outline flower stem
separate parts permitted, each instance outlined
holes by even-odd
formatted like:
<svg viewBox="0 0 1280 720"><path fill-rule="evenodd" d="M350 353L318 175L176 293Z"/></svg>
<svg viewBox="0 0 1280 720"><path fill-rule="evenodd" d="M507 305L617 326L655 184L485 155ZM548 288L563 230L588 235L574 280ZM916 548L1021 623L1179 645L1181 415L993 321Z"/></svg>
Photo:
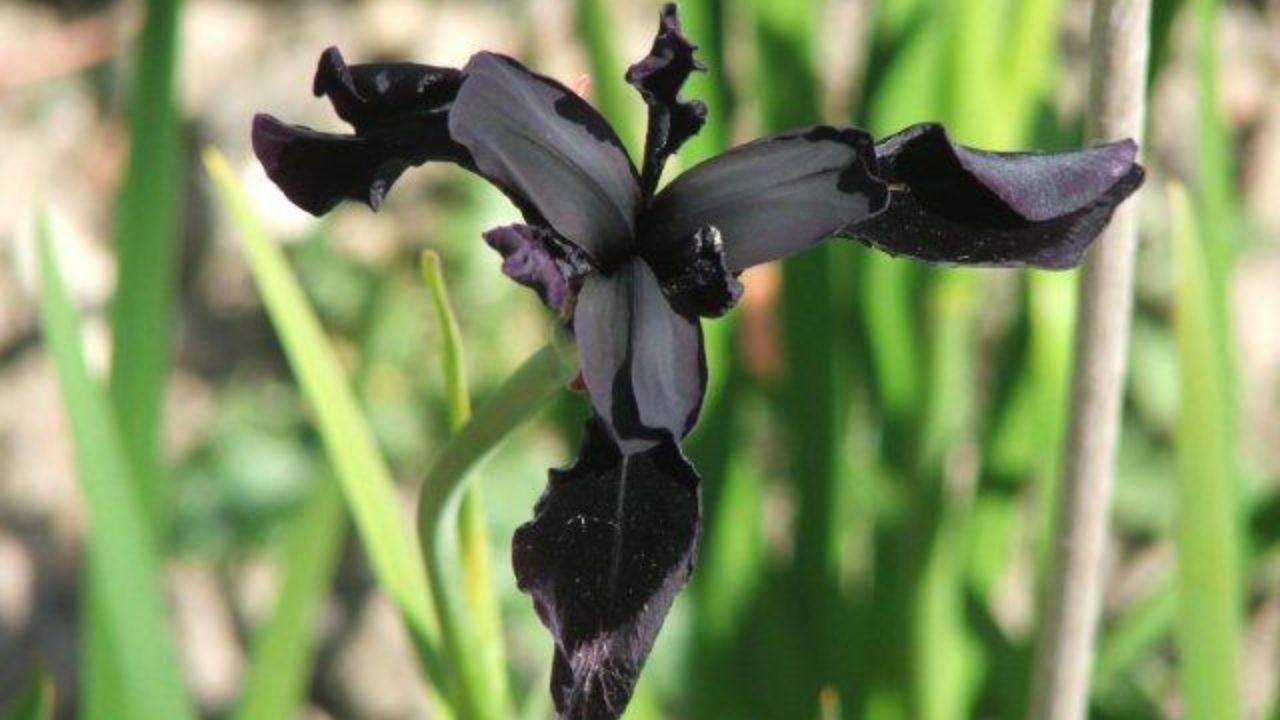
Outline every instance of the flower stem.
<svg viewBox="0 0 1280 720"><path fill-rule="evenodd" d="M492 709L483 716L505 717L510 715L510 697L507 685L500 616L491 582L490 550L480 486L471 486L466 491L461 502L458 520L458 549L462 567L463 606L469 610L471 622L466 630L451 627L446 630L446 637L457 637L464 656L453 656L454 644L447 645L450 665L460 668L473 657L478 675L466 679L480 684L474 685L460 679L454 689L475 694L469 703L458 699L459 704ZM441 332L441 360L450 428L455 433L471 420L471 407L466 378L460 329L450 304L438 254L427 250L421 257L421 270ZM430 582L429 587L438 608L444 608L445 599L437 593L440 583ZM426 554L428 574L434 570ZM441 611L442 624L449 618Z"/></svg>
<svg viewBox="0 0 1280 720"><path fill-rule="evenodd" d="M459 564L459 517L470 471L500 442L549 401L578 372L571 352L553 342L530 357L452 438L427 473L418 503L418 531L430 588L438 613L446 654L452 662L456 681L457 715L463 720L511 717L505 693L494 692L487 684L491 664L469 642L478 636L476 619L483 614L469 614L466 576Z"/></svg>
<svg viewBox="0 0 1280 720"><path fill-rule="evenodd" d="M1079 302L1071 408L1057 525L1053 534L1053 571L1048 580L1042 635L1037 650L1029 717L1050 720L1074 720L1085 717L1103 577L1103 559L1109 519L1133 289L1133 273L1137 235L1137 203L1132 201L1120 207L1085 262ZM1139 140L1143 131L1150 0L1095 0L1091 30L1091 79L1087 139L1093 142L1131 137Z"/></svg>

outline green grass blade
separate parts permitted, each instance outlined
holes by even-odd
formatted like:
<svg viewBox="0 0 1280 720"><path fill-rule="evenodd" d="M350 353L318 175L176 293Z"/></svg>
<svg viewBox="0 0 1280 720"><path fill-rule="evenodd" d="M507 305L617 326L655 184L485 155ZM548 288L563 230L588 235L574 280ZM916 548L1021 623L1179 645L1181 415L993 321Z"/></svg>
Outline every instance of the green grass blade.
<svg viewBox="0 0 1280 720"><path fill-rule="evenodd" d="M53 360L71 428L82 489L89 510L90 528L88 551L93 581L101 590L101 609L122 707L114 709L121 717L163 720L195 717L178 669L163 599L161 569L149 524L138 497L122 436L103 388L89 375L80 345L79 322L57 266L48 227L43 222L38 230L42 299L40 311L42 335Z"/></svg>
<svg viewBox="0 0 1280 720"><path fill-rule="evenodd" d="M148 519L158 528L164 516L165 491L157 447L158 429L168 368L172 299L179 242L179 210L182 188L182 158L174 80L180 3L176 0L149 0L146 9L130 95L130 149L125 180L119 195L114 236L118 268L116 294L111 308L112 358L110 394Z"/></svg>
<svg viewBox="0 0 1280 720"><path fill-rule="evenodd" d="M1197 39L1196 60L1197 95L1196 110L1196 180L1194 185L1200 234L1207 249L1212 282L1222 282L1236 248L1238 217L1234 201L1234 173L1231 141L1220 107L1217 34L1221 26L1219 19L1221 0L1194 0Z"/></svg>
<svg viewBox="0 0 1280 720"><path fill-rule="evenodd" d="M677 157L688 167L723 151L730 143L730 128L734 106L725 60L724 0L701 0L693 3L686 3L680 6L681 17L686 36L698 45L697 57L707 68L706 72L692 73L683 91L685 96L703 101L707 105L708 111L705 124L699 133L688 140Z"/></svg>
<svg viewBox="0 0 1280 720"><path fill-rule="evenodd" d="M1240 593L1239 546L1240 511L1234 465L1226 369L1221 366L1221 349L1227 341L1220 312L1224 302L1212 295L1221 290L1213 285L1213 250L1197 231L1196 220L1186 193L1179 185L1169 188L1174 254L1174 315L1178 349L1180 406L1176 434L1178 504L1176 542L1178 557L1178 643L1184 704L1188 720L1227 720L1242 717L1240 674L1240 629L1243 598Z"/></svg>
<svg viewBox="0 0 1280 720"><path fill-rule="evenodd" d="M629 96L631 88L623 82L624 69L618 58L613 38L617 37L617 25L612 19L610 10L605 0L575 0L575 18L576 34L584 43L591 74L590 94L595 105L608 120L628 149L641 148L643 140L633 119L642 107ZM631 157L638 157L638 153L632 152Z"/></svg>
<svg viewBox="0 0 1280 720"><path fill-rule="evenodd" d="M52 678L48 672L41 664L36 663L27 684L10 703L2 716L4 720L53 720L55 705L55 693Z"/></svg>
<svg viewBox="0 0 1280 720"><path fill-rule="evenodd" d="M847 249L825 243L782 264L783 285L779 316L786 367L781 408L789 428L787 447L797 512L792 527L793 557L779 601L791 616L785 641L795 643L791 650L775 650L780 655L791 655L796 662L785 688L790 717L814 717L821 687L840 681L840 638L832 631L839 613L838 551L836 545L839 453L845 395L840 388L849 354L835 341L837 319L836 288L850 285L852 270ZM756 36L762 118L767 133L811 123L818 119L819 85L813 66L819 3L809 1L755 0Z"/></svg>
<svg viewBox="0 0 1280 720"><path fill-rule="evenodd" d="M330 587L345 535L345 517L340 489L334 477L322 477L290 523L283 549L284 578L272 615L257 633L242 696L235 713L236 720L271 720L298 716L314 663L314 632L318 612Z"/></svg>
<svg viewBox="0 0 1280 720"><path fill-rule="evenodd" d="M433 550L442 537L433 536L434 542L423 547L430 587L439 615L448 663L458 669L459 710L460 717L503 718L510 716L511 703L507 684L500 614L492 582L492 572L485 514L480 486L474 485L467 488L456 511L457 543L441 543L448 548L455 548L460 556L460 577L455 577L456 563L434 564L443 554ZM421 256L421 273L428 290L436 318L442 329L441 357L450 427L457 434L471 419L471 408L464 369L461 334L449 301L438 254L428 250ZM441 527L451 524L447 519L438 517L431 524ZM455 508L446 504L438 512L452 512Z"/></svg>
<svg viewBox="0 0 1280 720"><path fill-rule="evenodd" d="M321 326L279 247L269 240L253 212L248 199L222 155L211 149L204 151L204 163L226 210L232 216L251 270L303 394L313 409L316 423L378 583L403 616L431 681L441 688L446 680L445 667L440 661L438 635L428 598L427 581L417 545L401 510L393 479L377 448L374 438Z"/></svg>
<svg viewBox="0 0 1280 720"><path fill-rule="evenodd" d="M112 364L108 389L133 471L131 481L135 483L145 517L160 539L165 536L166 487L157 445L169 360L169 346L176 253L178 247L182 159L174 77L177 53L178 0L148 0L133 69L134 74L128 97L130 146L125 177L117 198L114 234L118 279L111 308ZM87 572L82 607L86 621L81 633L85 651L82 688L86 718L94 720L119 705L119 693L106 631L94 625L107 615L99 606L103 593Z"/></svg>
<svg viewBox="0 0 1280 720"><path fill-rule="evenodd" d="M84 720L112 720L113 709L123 706L120 684L115 663L108 625L109 621L98 573L93 572L90 564L86 564L82 572L83 593L79 603L81 622L79 638L81 658L79 667L82 677L79 686L80 717Z"/></svg>
<svg viewBox="0 0 1280 720"><path fill-rule="evenodd" d="M469 644L476 636L473 622L465 603L457 552L458 510L473 468L502 441L546 404L572 380L577 371L576 362L565 349L552 344L537 352L509 377L468 424L455 434L433 463L423 484L418 507L418 535L429 570L428 577L441 619L440 623L447 656L455 664L460 718L509 718L508 699L493 696L498 693L489 688L483 653L473 652Z"/></svg>

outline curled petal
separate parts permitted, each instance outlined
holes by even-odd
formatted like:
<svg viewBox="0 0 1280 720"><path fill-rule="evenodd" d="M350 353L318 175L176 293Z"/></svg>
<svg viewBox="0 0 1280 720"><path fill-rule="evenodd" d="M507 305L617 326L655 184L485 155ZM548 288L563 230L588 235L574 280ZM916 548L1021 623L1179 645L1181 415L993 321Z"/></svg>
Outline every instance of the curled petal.
<svg viewBox="0 0 1280 720"><path fill-rule="evenodd" d="M861 130L821 126L790 132L746 143L698 165L676 178L656 196L641 229L641 253L650 258L683 253L680 247L705 226L715 226L722 235L726 265L732 273L754 265L790 256L814 245L853 221L873 215L883 209L889 195L886 185L868 172L874 161L873 140Z"/></svg>
<svg viewBox="0 0 1280 720"><path fill-rule="evenodd" d="M567 470L551 471L546 490L536 506L534 519L515 531L512 554L518 587L532 596L538 615L554 636L555 646L551 690L558 716L567 720L606 720L620 717L670 606L691 573L700 529L698 476L674 442L667 440L641 453L623 456L598 417L588 422L577 462Z"/></svg>
<svg viewBox="0 0 1280 720"><path fill-rule="evenodd" d="M450 105L461 81L458 70L406 63L346 65L336 48L329 48L321 57L313 87L317 95L328 95L339 115L356 127L356 135L321 133L302 126L289 125L265 113L254 117L252 136L254 151L269 176L292 202L312 214L322 215L344 198L364 202L376 211L393 183L405 169L433 160L470 164L466 151L449 136L447 120Z"/></svg>
<svg viewBox="0 0 1280 720"><path fill-rule="evenodd" d="M1061 269L1076 266L1091 242L1106 225L1117 205L1142 185L1144 169L1135 162L1136 146L1131 139L1065 153L999 153L976 150L953 143L940 124L922 124L907 129L877 144L878 174L892 187L889 208L883 213L846 229L864 242L886 251L932 262L1039 267Z"/></svg>
<svg viewBox="0 0 1280 720"><path fill-rule="evenodd" d="M640 259L631 259L610 275L592 275L584 281L574 313L574 328L584 381L595 412L600 415L625 454L640 452L668 439L680 440L691 430L701 408L707 375L702 333L698 320L673 311L648 265Z"/></svg>
<svg viewBox="0 0 1280 720"><path fill-rule="evenodd" d="M717 228L710 226L699 229L689 241L675 247L678 252L663 254L650 264L669 303L678 313L708 317L719 317L736 305L743 293L743 285L726 265L721 234Z"/></svg>
<svg viewBox="0 0 1280 720"><path fill-rule="evenodd" d="M434 115L442 125L449 106L453 101L464 77L459 69L408 63L377 63L348 65L336 46L322 52L313 81L313 93L318 97L327 95L340 117L361 132L373 130L400 113Z"/></svg>
<svg viewBox="0 0 1280 720"><path fill-rule="evenodd" d="M693 57L697 47L682 34L676 4L668 3L661 9L658 30L649 54L629 68L625 77L640 93L649 108L649 118L641 184L646 194L652 194L660 177L666 158L675 153L683 143L698 132L705 122L707 109L700 101L681 101L678 93L693 71L706 68Z"/></svg>
<svg viewBox="0 0 1280 720"><path fill-rule="evenodd" d="M485 241L503 256L502 272L518 283L534 290L549 308L561 312L572 290L591 269L581 251L545 228L527 225L514 224L491 229L483 234Z"/></svg>
<svg viewBox="0 0 1280 720"><path fill-rule="evenodd" d="M449 114L449 132L470 152L478 172L502 189L522 210L531 224L547 224L563 237L585 251L602 267L618 261L631 249L635 214L640 195L632 165L614 131L590 105L560 83L533 73L513 59L490 53L476 53L463 70L466 78Z"/></svg>

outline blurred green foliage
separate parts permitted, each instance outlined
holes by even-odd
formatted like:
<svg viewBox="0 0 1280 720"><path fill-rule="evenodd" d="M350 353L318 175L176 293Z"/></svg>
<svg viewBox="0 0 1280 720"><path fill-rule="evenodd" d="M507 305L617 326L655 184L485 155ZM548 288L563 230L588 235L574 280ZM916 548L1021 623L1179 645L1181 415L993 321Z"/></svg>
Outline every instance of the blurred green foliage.
<svg viewBox="0 0 1280 720"><path fill-rule="evenodd" d="M840 242L747 278L763 290L732 317L707 323L712 392L688 449L704 478L705 534L694 580L666 622L628 718L937 718L1024 716L1066 410L1075 292L1074 275L925 268ZM167 333L147 336L144 365L111 376L114 404L145 409L121 425L121 448L144 474L154 462L157 488L138 501L156 509L160 552L222 564L261 551L277 556L285 578L275 614L252 633L254 650L240 717L282 717L304 699L316 642L308 622L332 587L349 511L367 549L393 514L391 479L413 488L459 426L458 397L436 359L445 336L414 266L417 248L437 249L467 352L468 395L479 406L546 338L547 318L528 294L496 281L498 259L476 239L480 231L514 217L502 196L458 172L423 190L437 220L429 238L406 226L394 257L377 262L355 259L334 240L331 223L290 245L275 280L295 274L304 294L290 295L293 310L311 308L324 326L268 347L245 357L219 385L209 428L184 457L153 461L152 438L166 377ZM1238 469L1225 297L1242 219L1234 195L1233 140L1217 113L1219 87L1212 43L1220 1L1156 2L1152 78L1174 61L1169 38L1177 15L1194 16L1199 30L1197 168L1179 231L1202 239L1191 262L1206 269L1196 294L1170 276L1138 298L1115 501L1117 571L1176 545L1180 566L1230 552L1228 535L1248 536L1239 578L1214 594L1164 561L1128 599L1108 605L1096 663L1092 714L1099 718L1164 717L1171 697L1181 697L1203 717L1227 717L1237 644L1232 613L1246 614L1251 591L1276 592L1264 565L1280 538L1276 468L1246 487ZM831 101L828 79L849 74L819 48L826 7L815 0L696 1L681 11L709 69L689 86L711 108L708 126L683 152L684 167L746 137L813 122L855 123L881 136L917 121L942 120L963 143L998 149L1078 146L1081 118L1063 112L1057 96L1064 74L1063 15L1080 9L1057 0L882 0L850 35L860 54L851 97ZM570 461L584 403L569 393L485 463L483 512L500 559L513 528L529 516L549 466ZM168 186L143 207L125 191L119 248L121 277L113 328L124 338L169 321L171 287L163 272L179 241L172 227L184 201ZM596 100L632 148L639 147L642 104L620 80L626 61L648 49L620 43L621 3L577 0L574 19ZM284 357L320 352L327 370L348 369L354 396L338 412L370 432L356 465L375 469L379 512L360 518L352 491L369 477L348 477L339 507L332 461L349 436L325 425L323 378L310 390L290 377ZM490 577L504 632L514 705L543 714L550 643L501 560ZM377 574L435 656L433 612L406 535L369 553ZM166 87L173 52L155 29L143 32L141 87ZM135 135L167 127L161 92L131 115ZM159 154L142 162L172 183L180 150L168 141L134 150ZM1205 346L1205 325L1171 324L1174 300L1197 303L1216 340ZM1146 272L1168 273L1169 248L1151 231ZM1169 227L1160 191L1140 199L1149 227ZM1207 529L1186 523L1212 501L1230 504ZM86 715L100 715L122 688L85 695ZM110 643L84 655L109 662L120 655ZM102 468L84 467L86 489L104 481ZM447 677L436 661L427 663L430 683ZM1148 149L1154 179L1169 173ZM1185 408L1215 405L1188 423Z"/></svg>

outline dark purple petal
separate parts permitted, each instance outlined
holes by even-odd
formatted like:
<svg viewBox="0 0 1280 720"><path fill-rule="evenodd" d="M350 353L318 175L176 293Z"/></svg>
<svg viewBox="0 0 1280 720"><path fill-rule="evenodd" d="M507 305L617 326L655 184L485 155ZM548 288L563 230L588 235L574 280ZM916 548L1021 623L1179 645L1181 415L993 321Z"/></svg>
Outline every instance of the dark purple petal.
<svg viewBox="0 0 1280 720"><path fill-rule="evenodd" d="M675 153L683 143L698 132L705 122L707 107L699 101L680 101L679 92L691 73L706 68L693 57L697 46L683 36L675 3L668 3L661 9L658 29L649 54L629 68L625 77L639 91L649 108L648 123L641 185L646 194L651 194L659 181L666 158Z"/></svg>
<svg viewBox="0 0 1280 720"><path fill-rule="evenodd" d="M339 116L362 133L369 132L388 122L396 123L398 114L429 115L441 125L440 130L444 131L445 116L459 89L463 76L458 69L409 63L377 63L348 65L336 46L322 52L313 81L313 93L318 97L327 96Z"/></svg>
<svg viewBox="0 0 1280 720"><path fill-rule="evenodd" d="M573 289L591 269L583 253L548 229L535 226L515 224L491 229L483 234L485 241L503 256L502 270L506 275L520 284L535 290L546 305L556 311L562 310Z"/></svg>
<svg viewBox="0 0 1280 720"><path fill-rule="evenodd" d="M879 212L887 201L888 189L867 170L874 161L872 138L858 129L823 127L788 132L738 146L683 173L657 195L642 221L641 251L648 259L683 252L680 247L705 226L715 226L722 234L727 268L734 273L757 264L783 258L809 248L851 222Z"/></svg>
<svg viewBox="0 0 1280 720"><path fill-rule="evenodd" d="M574 315L574 328L583 376L594 410L603 418L625 454L644 450L665 439L683 439L698 418L706 383L706 364L701 329L697 320L673 311L648 265L640 259L631 259L609 276L593 275L587 278L579 294Z"/></svg>
<svg viewBox="0 0 1280 720"><path fill-rule="evenodd" d="M618 262L632 246L635 213L640 196L633 169L623 147L605 120L586 102L559 83L531 72L510 57L478 52L463 70L466 78L449 114L449 129L455 139L469 150L479 172L506 192L525 211L532 224L542 224L529 217L531 211L562 236L587 252L602 267Z"/></svg>
<svg viewBox="0 0 1280 720"><path fill-rule="evenodd" d="M577 462L567 470L551 471L547 488L535 508L535 519L516 530L511 554L519 588L532 596L537 614L556 639L551 690L558 716L566 720L611 720L620 717L672 602L691 574L700 530L698 475L671 439L640 453L622 456L598 417L588 422Z"/></svg>
<svg viewBox="0 0 1280 720"><path fill-rule="evenodd" d="M405 169L432 160L469 164L466 151L449 137L447 119L450 105L462 78L457 70L404 63L390 64L346 65L337 49L331 47L321 56L313 87L317 95L328 94L338 114L356 127L356 135L322 133L300 126L292 126L264 113L254 117L252 136L254 151L269 176L292 202L312 214L322 215L344 198L364 202L376 211L393 183Z"/></svg>
<svg viewBox="0 0 1280 720"><path fill-rule="evenodd" d="M719 317L735 306L742 296L743 286L726 265L722 239L719 230L711 225L697 231L689 241L672 247L676 251L661 254L649 263L664 294L676 312L691 316Z"/></svg>
<svg viewBox="0 0 1280 720"><path fill-rule="evenodd" d="M933 262L1062 269L1077 265L1091 242L1107 224L1116 206L1141 185L1145 171L1135 161L1137 147L1130 139L1066 153L999 153L976 150L953 143L939 124L922 124L907 129L877 144L878 175L891 185L890 207L882 214L851 226L846 230L866 243L888 252Z"/></svg>

